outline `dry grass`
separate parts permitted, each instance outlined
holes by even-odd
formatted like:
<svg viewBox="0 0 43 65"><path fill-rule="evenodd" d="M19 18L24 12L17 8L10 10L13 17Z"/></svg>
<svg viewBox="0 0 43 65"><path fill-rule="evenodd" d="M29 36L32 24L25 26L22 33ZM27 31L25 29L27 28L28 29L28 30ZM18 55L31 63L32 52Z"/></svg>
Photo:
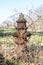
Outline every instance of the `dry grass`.
<svg viewBox="0 0 43 65"><path fill-rule="evenodd" d="M4 51L2 52L5 58L6 57L6 59L12 60L11 59L15 59L16 58L16 61L14 61L18 63L18 65L28 65L28 64L30 65L35 65L34 63L30 63L30 64L27 62L25 63L25 61L24 61L26 59L26 55L25 55L28 52L25 50L25 52L23 52L23 57L22 58L23 61L20 61L20 59L19 58L20 64L17 59L18 57L21 56L21 54L22 54L21 51L19 52L20 48L18 49L17 44L15 44L15 38L11 36L7 36L2 38L2 37L0 37L0 45L1 45L2 49L1 51ZM33 44L33 45L37 46L37 45L43 45L43 36L33 35L30 38L28 44L30 46ZM39 55L39 53L38 54L36 53L36 57L38 58ZM41 54L40 54L40 59L41 59ZM31 52L28 54L31 55ZM25 49L22 47L22 49ZM37 53L39 49L37 50ZM37 62L37 59L35 58L34 59L36 59ZM42 65L41 63L40 65ZM40 52L41 53L41 52ZM31 56L30 57L31 57ZM23 59L24 59L24 60ZM43 60L42 61L43 61ZM38 65L38 64L37 64Z"/></svg>

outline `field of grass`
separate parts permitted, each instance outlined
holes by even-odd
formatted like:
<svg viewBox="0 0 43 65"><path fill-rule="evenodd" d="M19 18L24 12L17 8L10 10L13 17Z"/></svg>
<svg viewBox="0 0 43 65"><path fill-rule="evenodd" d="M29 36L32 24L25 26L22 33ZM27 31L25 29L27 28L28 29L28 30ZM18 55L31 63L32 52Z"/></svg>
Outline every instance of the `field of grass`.
<svg viewBox="0 0 43 65"><path fill-rule="evenodd" d="M14 41L15 39L12 37L12 33L14 33L16 30L11 28L2 28L2 27L0 27L0 41L1 43L5 43L6 40L8 43L14 43ZM30 32L32 34L29 40L29 42L28 42L29 44L43 44L43 32L38 32L38 33L35 33L35 32ZM4 36L4 34L3 33L6 33L9 34L8 36ZM10 36L9 35L10 35Z"/></svg>
<svg viewBox="0 0 43 65"><path fill-rule="evenodd" d="M7 65L15 65L15 61L16 62L14 59L10 59L11 57L17 53L16 51L19 51L17 48L17 46L15 42L17 40L11 35L13 33L17 30L13 29L9 28L10 29L6 28L7 29L3 28L0 28L0 43L4 52L3 54L5 58L6 56L6 60L7 59L9 58L10 60L7 60L6 61ZM39 45L43 45L43 33L35 33L31 32L32 34L30 38L26 38L28 39L28 43L27 41L28 45L30 45L31 47L32 44L36 46ZM19 62L18 60L16 65L25 65L24 61L23 64L19 59ZM6 36L2 36L3 33L11 33L10 35ZM28 65L27 62L26 65ZM25 52L23 53L25 54ZM26 52L27 52L27 51L26 50ZM22 52L20 52L20 53L21 53ZM34 53L33 52L33 54L34 54ZM43 54L43 53L42 52L42 54ZM25 56L26 55L24 55L24 56Z"/></svg>
<svg viewBox="0 0 43 65"><path fill-rule="evenodd" d="M17 30L16 29L8 28L4 28L0 27L0 33L13 33Z"/></svg>
<svg viewBox="0 0 43 65"><path fill-rule="evenodd" d="M31 35L30 40L28 37L28 42L26 42L30 45L32 44L39 45L43 45L43 36L35 35ZM10 35L11 36L1 37L0 38L0 43L8 46L13 46L11 45L15 44L16 39L12 36Z"/></svg>

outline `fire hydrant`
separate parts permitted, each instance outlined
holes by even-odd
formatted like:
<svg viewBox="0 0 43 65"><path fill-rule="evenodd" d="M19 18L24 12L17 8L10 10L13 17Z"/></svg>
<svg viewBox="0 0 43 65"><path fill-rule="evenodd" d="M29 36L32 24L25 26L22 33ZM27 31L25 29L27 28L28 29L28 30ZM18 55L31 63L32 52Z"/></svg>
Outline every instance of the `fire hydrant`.
<svg viewBox="0 0 43 65"><path fill-rule="evenodd" d="M16 43L21 45L26 43L27 41L27 37L32 35L28 32L27 31L26 21L27 22L25 19L23 14L21 13L19 16L18 20L16 21L17 23L17 29L16 27L17 30L14 34L13 36L17 38L17 39Z"/></svg>

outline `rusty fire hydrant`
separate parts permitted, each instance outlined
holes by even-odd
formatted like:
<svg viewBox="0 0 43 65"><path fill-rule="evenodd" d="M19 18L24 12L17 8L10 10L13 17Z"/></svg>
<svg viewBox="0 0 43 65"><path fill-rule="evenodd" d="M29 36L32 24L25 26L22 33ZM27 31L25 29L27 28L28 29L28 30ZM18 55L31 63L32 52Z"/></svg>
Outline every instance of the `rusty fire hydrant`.
<svg viewBox="0 0 43 65"><path fill-rule="evenodd" d="M19 19L17 21L17 29L16 27L17 30L14 34L13 36L17 38L17 42L16 43L21 45L26 43L27 41L27 37L30 36L31 36L31 34L27 32L27 28L26 23L27 21L25 19L23 14L22 13L19 15Z"/></svg>

